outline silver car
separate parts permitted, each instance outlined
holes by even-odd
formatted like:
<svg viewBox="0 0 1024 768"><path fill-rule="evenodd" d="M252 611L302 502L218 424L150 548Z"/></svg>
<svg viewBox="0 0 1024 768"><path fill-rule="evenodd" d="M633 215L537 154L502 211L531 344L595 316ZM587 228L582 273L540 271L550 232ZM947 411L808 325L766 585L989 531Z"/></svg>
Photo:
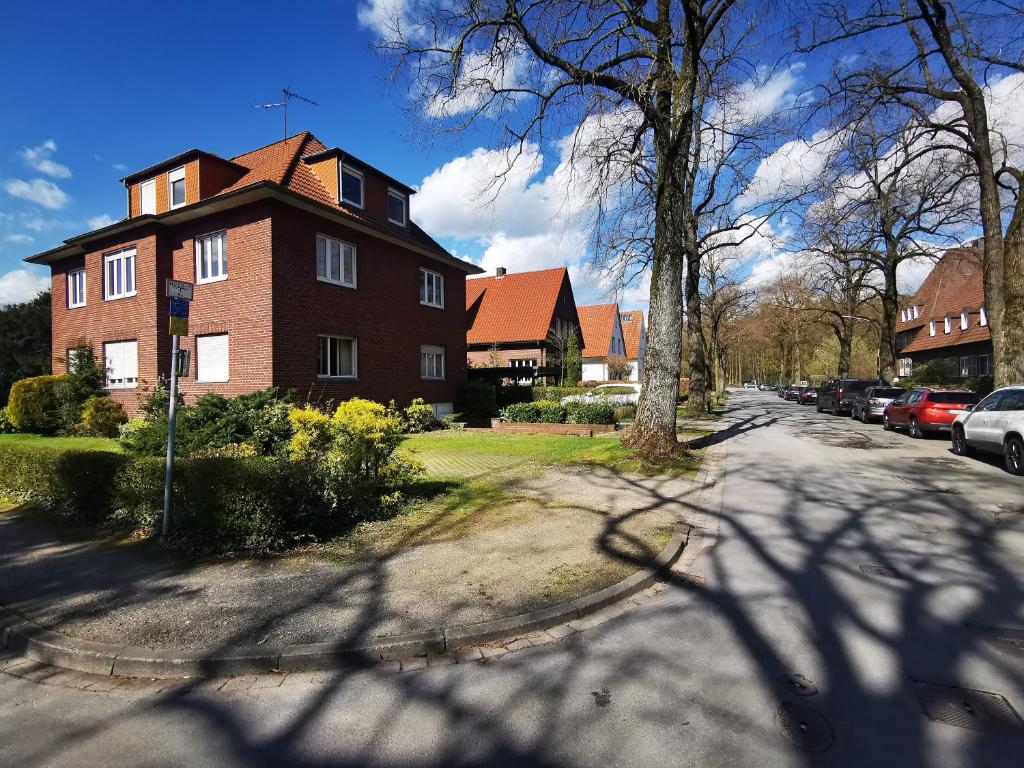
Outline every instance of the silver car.
<svg viewBox="0 0 1024 768"><path fill-rule="evenodd" d="M1003 456L1005 469L1010 473L1020 476L1024 475L1024 386L1017 385L995 390L981 401L956 417L952 426L952 449L955 454L965 456L973 454L976 450Z"/></svg>
<svg viewBox="0 0 1024 768"><path fill-rule="evenodd" d="M906 390L902 388L882 386L872 386L866 388L854 399L851 410L852 417L866 423L874 419L881 419L884 414L885 407L897 397L903 394Z"/></svg>

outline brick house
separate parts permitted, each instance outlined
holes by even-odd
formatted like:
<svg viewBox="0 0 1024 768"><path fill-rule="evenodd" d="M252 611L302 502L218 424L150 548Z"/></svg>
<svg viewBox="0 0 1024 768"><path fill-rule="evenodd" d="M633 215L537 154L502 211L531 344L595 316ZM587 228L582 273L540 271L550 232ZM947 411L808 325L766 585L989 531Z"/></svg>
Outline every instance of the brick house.
<svg viewBox="0 0 1024 768"><path fill-rule="evenodd" d="M538 368L558 364L558 338L565 339L571 331L577 332L581 347L585 344L580 333L580 321L568 273L565 267L509 274L504 268L497 268L496 275L466 280L466 343L468 364L476 366L490 366L496 361L500 367Z"/></svg>
<svg viewBox="0 0 1024 768"><path fill-rule="evenodd" d="M608 360L611 356L625 357L625 346L618 304L609 304L589 305L577 307L582 333L587 342L582 351L583 362L582 369L582 380L587 381L609 381Z"/></svg>
<svg viewBox="0 0 1024 768"><path fill-rule="evenodd" d="M646 348L646 332L644 311L640 310L627 310L620 312L620 319L623 335L626 360L632 364L632 369L628 379L632 381L642 381L644 377L644 355Z"/></svg>
<svg viewBox="0 0 1024 768"><path fill-rule="evenodd" d="M51 268L53 301L52 370L64 371L81 348L89 345L105 365L110 393L134 413L139 395L170 370L170 344L165 279L195 283L189 334L181 345L192 352L191 371L179 381L188 402L209 391L235 395L275 385L322 404L358 396L403 404L418 396L447 413L465 376L465 276L482 270L449 254L408 218L409 187L339 149L327 147L307 131L227 160L195 148L125 177L127 219L67 240L60 247L25 259Z"/></svg>
<svg viewBox="0 0 1024 768"><path fill-rule="evenodd" d="M992 374L993 347L984 301L981 251L972 245L946 251L914 294L901 309L896 328L899 376L908 376L914 367L938 361L945 361L948 370L955 379Z"/></svg>

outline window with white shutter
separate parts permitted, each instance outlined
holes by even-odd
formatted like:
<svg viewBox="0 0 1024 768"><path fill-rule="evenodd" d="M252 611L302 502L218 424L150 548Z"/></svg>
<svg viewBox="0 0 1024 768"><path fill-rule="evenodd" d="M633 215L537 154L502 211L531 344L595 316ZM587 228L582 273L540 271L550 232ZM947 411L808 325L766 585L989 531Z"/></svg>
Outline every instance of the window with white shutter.
<svg viewBox="0 0 1024 768"><path fill-rule="evenodd" d="M196 360L197 382L225 382L229 380L229 339L228 334L216 334L196 337Z"/></svg>
<svg viewBox="0 0 1024 768"><path fill-rule="evenodd" d="M108 342L104 344L104 353L106 377L106 387L112 389L133 388L137 386L138 378L138 364L137 343L136 339L128 341Z"/></svg>
<svg viewBox="0 0 1024 768"><path fill-rule="evenodd" d="M140 214L156 214L156 198L155 179L151 179L141 183L140 188Z"/></svg>
<svg viewBox="0 0 1024 768"><path fill-rule="evenodd" d="M444 379L445 375L445 355L444 348L439 346L421 345L421 378L426 379Z"/></svg>

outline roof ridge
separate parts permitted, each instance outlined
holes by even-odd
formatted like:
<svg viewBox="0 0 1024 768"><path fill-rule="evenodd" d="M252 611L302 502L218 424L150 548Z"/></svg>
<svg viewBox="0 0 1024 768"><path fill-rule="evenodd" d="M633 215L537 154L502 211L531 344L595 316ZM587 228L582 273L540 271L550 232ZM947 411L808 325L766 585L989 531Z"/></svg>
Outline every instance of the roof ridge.
<svg viewBox="0 0 1024 768"><path fill-rule="evenodd" d="M288 141L304 134L311 134L309 130L304 130L290 136L287 136L282 139L270 142L261 146L253 148L237 154L228 159L234 161L245 155L249 155L262 150L267 149L275 145L284 143Z"/></svg>
<svg viewBox="0 0 1024 768"><path fill-rule="evenodd" d="M302 132L302 139L299 143L281 178L279 183L283 186L287 186L296 167L302 157L302 151L309 142L312 135L308 130Z"/></svg>

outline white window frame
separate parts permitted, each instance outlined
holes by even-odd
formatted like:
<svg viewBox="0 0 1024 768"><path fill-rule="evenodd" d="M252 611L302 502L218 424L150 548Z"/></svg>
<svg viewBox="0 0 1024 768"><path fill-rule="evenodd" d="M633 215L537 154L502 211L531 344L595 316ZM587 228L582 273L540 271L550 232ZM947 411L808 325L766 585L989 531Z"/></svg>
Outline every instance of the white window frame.
<svg viewBox="0 0 1024 768"><path fill-rule="evenodd" d="M936 336L936 324L935 320L929 320L929 336Z"/></svg>
<svg viewBox="0 0 1024 768"><path fill-rule="evenodd" d="M228 273L227 240L226 229L202 235L194 238L195 264L195 283L200 284L219 282L227 279ZM202 277L201 265L204 258L203 248L206 241L214 242L218 238L220 242L220 249L218 258L220 274L210 277ZM212 271L215 256L212 252L212 245L210 263Z"/></svg>
<svg viewBox="0 0 1024 768"><path fill-rule="evenodd" d="M205 334L196 336L195 343L195 353L196 357L195 366L195 374L197 382L206 383L225 383L230 381L230 338L229 333L219 333L215 334ZM225 371L223 378L216 377L210 378L202 376L202 356L200 348L202 340L207 339L219 338L223 337L226 346Z"/></svg>
<svg viewBox="0 0 1024 768"><path fill-rule="evenodd" d="M140 205L140 214L156 214L156 178L146 180L140 183L140 195L139 199ZM151 198L151 203L150 210L147 210L146 201L147 190L149 190Z"/></svg>
<svg viewBox="0 0 1024 768"><path fill-rule="evenodd" d="M187 205L187 188L185 178L185 167L183 166L168 172L168 207L173 210ZM183 192L182 203L174 204L173 191L174 183L181 180Z"/></svg>
<svg viewBox="0 0 1024 768"><path fill-rule="evenodd" d="M902 322L906 322L908 318L907 316L908 314L908 310L904 308L901 312L901 320Z"/></svg>
<svg viewBox="0 0 1024 768"><path fill-rule="evenodd" d="M986 308L983 304L980 308L980 326L987 326L988 322Z"/></svg>
<svg viewBox="0 0 1024 768"><path fill-rule="evenodd" d="M89 348L84 346L66 348L66 356L65 360L67 373L71 374L76 372L80 366L83 357L89 352Z"/></svg>
<svg viewBox="0 0 1024 768"><path fill-rule="evenodd" d="M362 171L344 163L340 163L338 175L338 188L339 200L343 203L354 206L362 210L365 206L365 177ZM358 177L360 184L360 202L355 202L344 197L344 181L343 177L346 172Z"/></svg>
<svg viewBox="0 0 1024 768"><path fill-rule="evenodd" d="M960 330L967 330L969 326L969 319L967 310L963 310L961 313L960 322Z"/></svg>
<svg viewBox="0 0 1024 768"><path fill-rule="evenodd" d="M920 306L915 304L912 308L913 319L917 319L919 318L920 310Z"/></svg>
<svg viewBox="0 0 1024 768"><path fill-rule="evenodd" d="M420 350L421 372L421 379L428 380L444 380L446 375L446 369L445 350L443 346L429 345L421 345ZM433 371L432 375L428 375L428 358L433 358ZM437 370L438 362L440 363L440 369L439 376Z"/></svg>
<svg viewBox="0 0 1024 768"><path fill-rule="evenodd" d="M393 224L404 227L408 225L408 200L406 195L394 189L389 187L388 192L388 209L387 211L388 221ZM402 204L402 218L398 220L391 218L390 202L392 198L399 200Z"/></svg>
<svg viewBox="0 0 1024 768"><path fill-rule="evenodd" d="M67 308L77 308L86 306L87 301L86 286L86 272L84 267L72 270L69 270L67 274ZM80 285L77 284L80 276Z"/></svg>
<svg viewBox="0 0 1024 768"><path fill-rule="evenodd" d="M353 380L358 378L358 341L355 337L351 337L328 334L319 334L317 338L318 349L317 350L317 379L340 380ZM320 372L320 352L322 341L325 339L332 341L347 341L351 342L352 348L352 374L333 374ZM328 358L328 371L330 368L330 361ZM330 359L330 345L328 348Z"/></svg>
<svg viewBox="0 0 1024 768"><path fill-rule="evenodd" d="M950 315L946 314L944 317L944 333L948 334L952 331L951 319Z"/></svg>
<svg viewBox="0 0 1024 768"><path fill-rule="evenodd" d="M137 339L128 339L126 340L104 342L103 349L104 371L104 384L106 389L130 389L137 388L138 384L138 344ZM116 345L121 351L122 358L124 345L135 344L135 360L136 364L134 377L120 377L114 380L111 377L111 369L108 363L110 356L107 349Z"/></svg>
<svg viewBox="0 0 1024 768"><path fill-rule="evenodd" d="M354 289L357 287L357 268L358 262L356 245L321 233L317 233L315 248L319 249L319 241L324 240L325 256L325 275L321 275L319 269L319 257L317 253L314 254L315 265L317 280L319 281ZM329 247L331 243L337 244L340 250L339 261L339 280L330 277ZM351 249L352 259L351 282L345 282L345 247Z"/></svg>
<svg viewBox="0 0 1024 768"><path fill-rule="evenodd" d="M423 291L420 300L420 304L426 306L440 309L444 309L444 275L440 273L420 266L419 271L420 284L419 288ZM435 298L434 302L428 301L428 295L427 286L429 282L433 282L432 286Z"/></svg>
<svg viewBox="0 0 1024 768"><path fill-rule="evenodd" d="M137 292L137 249L133 246L104 254L103 269L104 300L108 301L135 296ZM125 262L130 258L132 266L132 287L130 291L125 290L115 293L111 285L110 264L116 261ZM120 267L122 282L122 287L127 284L125 266Z"/></svg>

